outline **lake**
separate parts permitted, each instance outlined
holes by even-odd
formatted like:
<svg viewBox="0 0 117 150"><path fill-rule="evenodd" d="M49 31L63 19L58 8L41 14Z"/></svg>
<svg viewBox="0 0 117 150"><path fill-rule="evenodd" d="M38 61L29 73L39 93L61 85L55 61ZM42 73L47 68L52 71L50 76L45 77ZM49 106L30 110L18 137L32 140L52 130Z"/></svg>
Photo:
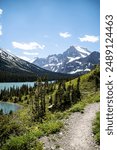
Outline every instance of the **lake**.
<svg viewBox="0 0 117 150"><path fill-rule="evenodd" d="M36 82L4 82L6 83L2 82L4 83L0 83L0 91L4 89L4 88L9 89L11 87L16 87L14 88L19 87L19 88L23 85L28 85L28 87L33 87L35 83ZM56 81L54 80L52 81L48 81L48 83L54 83ZM44 82L43 81L43 83L44 83Z"/></svg>
<svg viewBox="0 0 117 150"><path fill-rule="evenodd" d="M5 102L0 102L0 111L2 109L4 114L9 114L10 111L14 112L21 108L21 106L17 104L13 103Z"/></svg>
<svg viewBox="0 0 117 150"><path fill-rule="evenodd" d="M24 84L30 86L28 87L33 87L35 82L7 82L5 83L0 83L0 91L5 88L8 89L11 87L16 87L14 88L19 87L20 87Z"/></svg>

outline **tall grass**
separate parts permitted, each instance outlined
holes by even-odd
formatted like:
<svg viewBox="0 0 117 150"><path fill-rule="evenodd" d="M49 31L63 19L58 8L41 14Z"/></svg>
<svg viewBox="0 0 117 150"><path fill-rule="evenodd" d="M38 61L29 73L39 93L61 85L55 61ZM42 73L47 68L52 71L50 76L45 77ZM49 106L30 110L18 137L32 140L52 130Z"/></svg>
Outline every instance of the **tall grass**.
<svg viewBox="0 0 117 150"><path fill-rule="evenodd" d="M94 137L98 145L99 143L100 145L100 112L97 112L96 115L96 117L93 123L93 131Z"/></svg>

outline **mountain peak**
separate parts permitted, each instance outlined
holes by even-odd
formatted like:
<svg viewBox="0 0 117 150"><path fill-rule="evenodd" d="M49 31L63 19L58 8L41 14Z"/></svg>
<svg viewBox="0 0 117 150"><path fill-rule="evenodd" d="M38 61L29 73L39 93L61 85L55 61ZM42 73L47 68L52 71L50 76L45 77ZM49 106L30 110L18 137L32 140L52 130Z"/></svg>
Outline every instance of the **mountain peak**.
<svg viewBox="0 0 117 150"><path fill-rule="evenodd" d="M91 52L86 48L81 47L79 46L75 46L75 49L82 53L83 54L89 55Z"/></svg>
<svg viewBox="0 0 117 150"><path fill-rule="evenodd" d="M73 49L71 48L75 49L75 45L74 47L73 45L68 48Z"/></svg>
<svg viewBox="0 0 117 150"><path fill-rule="evenodd" d="M70 46L63 54L63 55L67 55L69 57L79 57L80 58L88 56L91 52L86 48L85 48L78 46Z"/></svg>
<svg viewBox="0 0 117 150"><path fill-rule="evenodd" d="M40 58L36 59L33 63L38 66L45 69L55 72L68 73L70 74L79 72L84 71L92 69L91 68L96 61L91 61L93 62L92 66L90 62L93 58L91 57L87 57L91 55L91 52L86 48L85 48L78 46L73 46L73 45L71 46L65 51L61 54L56 54L50 55L46 58ZM97 60L97 62L99 62L98 55L94 54L95 58L95 60ZM90 59L88 58L92 58Z"/></svg>

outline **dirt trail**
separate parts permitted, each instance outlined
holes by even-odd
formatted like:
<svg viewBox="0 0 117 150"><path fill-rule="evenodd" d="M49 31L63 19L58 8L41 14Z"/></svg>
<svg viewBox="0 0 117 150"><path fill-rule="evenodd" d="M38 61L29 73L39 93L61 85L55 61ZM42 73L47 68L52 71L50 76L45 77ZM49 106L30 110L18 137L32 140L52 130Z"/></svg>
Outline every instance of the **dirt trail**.
<svg viewBox="0 0 117 150"><path fill-rule="evenodd" d="M92 121L94 120L96 112L99 111L99 103L93 103L95 104L91 104L86 107L83 114L82 114L78 112L72 114L65 122L65 128L61 130L61 132L57 134L53 135L48 136L50 137L45 137L41 138L41 140L44 144L44 150L99 150L99 147L95 144L92 132Z"/></svg>

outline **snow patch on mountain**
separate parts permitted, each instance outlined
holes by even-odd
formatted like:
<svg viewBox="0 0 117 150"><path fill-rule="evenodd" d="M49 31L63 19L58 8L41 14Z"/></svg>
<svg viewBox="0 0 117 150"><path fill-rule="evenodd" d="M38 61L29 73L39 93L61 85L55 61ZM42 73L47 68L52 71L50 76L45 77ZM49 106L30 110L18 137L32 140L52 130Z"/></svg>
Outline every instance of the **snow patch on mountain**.
<svg viewBox="0 0 117 150"><path fill-rule="evenodd" d="M85 57L83 54L87 54L88 56L91 52L86 48L83 48L79 46L74 47L80 52L82 53L82 57L83 55Z"/></svg>
<svg viewBox="0 0 117 150"><path fill-rule="evenodd" d="M66 51L61 54L56 54L50 55L46 58L37 58L32 62L36 65L47 70L53 71L54 72L67 73L71 74L76 73L83 71L89 71L94 65L99 63L99 54L100 53L96 52L92 54L87 48L85 48L78 46L70 46Z"/></svg>
<svg viewBox="0 0 117 150"><path fill-rule="evenodd" d="M68 57L69 61L67 63L74 61L80 58L82 58L78 56L78 57L73 58L75 57Z"/></svg>
<svg viewBox="0 0 117 150"><path fill-rule="evenodd" d="M84 70L80 69L75 70L67 73L71 74L74 74L78 72L82 72Z"/></svg>

